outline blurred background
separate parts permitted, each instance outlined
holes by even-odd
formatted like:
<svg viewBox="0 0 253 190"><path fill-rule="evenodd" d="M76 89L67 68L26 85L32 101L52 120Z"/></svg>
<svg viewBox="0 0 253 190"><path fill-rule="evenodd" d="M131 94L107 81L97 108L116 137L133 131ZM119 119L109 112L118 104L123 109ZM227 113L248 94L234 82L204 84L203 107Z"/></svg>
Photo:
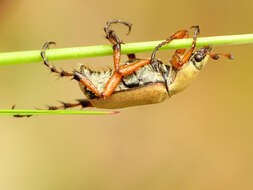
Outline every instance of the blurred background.
<svg viewBox="0 0 253 190"><path fill-rule="evenodd" d="M232 61L223 58L218 61L211 61L189 88L165 102L159 104L121 109L121 114L110 116L37 116L23 119L1 116L0 123L0 189L9 190L59 189L63 190L82 189L138 190L169 189L253 189L253 127L252 109L253 83L253 44L249 45L221 46L213 48L217 52L231 52L236 59ZM133 23L132 34L125 36L126 28L115 26L122 39L126 42L161 40L178 30L185 29L197 24L201 27L201 36L208 36L253 33L252 17L253 1L249 0L233 1L222 1L218 0L208 1L197 0L169 1L134 0L122 1L109 0L105 1L77 0L45 0L41 1L27 0L0 0L0 52L40 49L43 43L50 40L57 41L57 48L104 44L108 44L104 37L103 27L106 21L116 18ZM1 66L0 73L1 88L0 109L8 109L15 103L18 109L27 109L49 105L59 105L57 100L71 102L83 96L76 82L66 79L60 79L49 71L40 63L16 65ZM94 58L54 62L56 66L69 70L76 68L82 63L98 68L112 65L112 56ZM157 56L167 63L173 51L161 51ZM138 54L138 57L149 57L151 52Z"/></svg>

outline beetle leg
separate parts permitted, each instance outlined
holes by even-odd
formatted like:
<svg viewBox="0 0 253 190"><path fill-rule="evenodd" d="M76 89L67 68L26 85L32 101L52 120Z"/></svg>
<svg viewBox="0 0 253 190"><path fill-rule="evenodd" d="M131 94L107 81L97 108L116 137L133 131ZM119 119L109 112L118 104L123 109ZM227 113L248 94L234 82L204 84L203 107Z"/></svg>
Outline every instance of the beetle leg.
<svg viewBox="0 0 253 190"><path fill-rule="evenodd" d="M181 30L179 31L178 31L172 35L163 42L159 44L156 47L151 56L151 63L153 63L155 59L156 53L161 47L171 42L172 40L177 39L188 38L189 36L188 31L186 30ZM185 50L183 49L181 49L176 51L184 53Z"/></svg>
<svg viewBox="0 0 253 190"><path fill-rule="evenodd" d="M68 103L60 101L60 103L63 105L57 106L48 106L48 110L54 110L65 109L72 108L76 107L81 106L81 108L92 107L94 106L86 99L77 99L77 103ZM34 115L31 114L28 114L24 115L20 114L15 114L17 115L13 115L13 117L21 118L26 117L28 118ZM12 109L15 109L15 105L14 106L13 104Z"/></svg>
<svg viewBox="0 0 253 190"><path fill-rule="evenodd" d="M76 107L81 106L81 108L89 107L93 107L93 105L86 99L77 99L77 103L68 103L60 101L60 103L63 105L57 106L48 106L48 110L54 110L65 109L72 108Z"/></svg>
<svg viewBox="0 0 253 190"><path fill-rule="evenodd" d="M171 64L175 67L173 68L179 69L187 62L188 62L192 54L196 47L197 34L198 36L200 29L199 31L199 26L193 26L190 28L195 28L195 32L194 33L192 45L190 50L189 50L184 56L185 51L177 50L176 51L172 57ZM184 55L183 58L180 57L180 55Z"/></svg>
<svg viewBox="0 0 253 190"><path fill-rule="evenodd" d="M195 28L195 32L193 37L193 41L191 49L189 50L183 58L184 59L180 59L180 56L185 54L186 49L177 49L172 57L171 64L177 69L184 65L183 64L187 62L192 54L196 46L196 40L197 36L199 33L199 26L193 26L190 28ZM156 53L161 47L167 44L172 41L172 40L177 39L189 38L189 34L187 30L181 30L175 33L163 42L158 45L153 52L151 58L151 64L154 62Z"/></svg>
<svg viewBox="0 0 253 190"><path fill-rule="evenodd" d="M74 75L73 79L77 80L79 82L87 88L92 92L98 97L102 97L103 95L100 93L99 92L96 88L94 84L83 74L78 72L79 71L74 71Z"/></svg>
<svg viewBox="0 0 253 190"><path fill-rule="evenodd" d="M119 72L114 71L113 75L111 77L106 84L106 85L103 92L102 96L105 98L109 97L114 91L120 82L122 78L123 77L131 74L135 72L136 70L145 65L150 64L150 60L147 60L143 59L129 65L124 65L120 67Z"/></svg>
<svg viewBox="0 0 253 190"><path fill-rule="evenodd" d="M120 71L119 70L119 66L121 54L121 45L122 43L116 34L114 30L110 29L110 26L113 24L120 23L126 25L128 28L128 34L130 33L132 24L129 23L124 21L118 20L114 20L107 22L105 27L104 28L105 33L106 35L106 39L108 39L113 45L113 49L114 55L113 53L114 67L116 72Z"/></svg>
<svg viewBox="0 0 253 190"><path fill-rule="evenodd" d="M66 76L72 76L73 78L74 79L81 83L94 93L96 96L100 97L102 96L98 91L92 82L86 77L82 74L76 71L75 71L71 73L64 71L59 72L55 67L49 64L48 60L45 56L45 50L49 48L49 45L53 44L57 44L54 42L47 42L43 45L41 53L42 60L43 58L43 63L49 68L50 68L51 71L56 73L60 75L61 77Z"/></svg>
<svg viewBox="0 0 253 190"><path fill-rule="evenodd" d="M126 76L133 73L134 72L139 69L139 68L148 64L150 64L150 60L146 59L142 59L140 60L139 60L136 62L129 65L124 65L120 67L120 72L119 70L120 75L125 76Z"/></svg>
<svg viewBox="0 0 253 190"><path fill-rule="evenodd" d="M44 65L46 65L50 70L50 71L58 74L62 77L67 76L73 76L73 73L70 73L63 70L62 71L58 71L55 66L49 64L49 62L47 58L46 59L45 51L50 48L48 47L53 44L54 45L56 45L56 43L51 41L49 42L47 42L43 45L41 53L41 56L43 60Z"/></svg>
<svg viewBox="0 0 253 190"><path fill-rule="evenodd" d="M120 82L123 76L120 72L120 66L119 66L121 54L121 45L122 43L116 34L114 30L110 29L111 24L121 23L122 24L126 25L128 28L128 33L126 34L129 34L131 30L132 24L129 23L124 21L118 20L113 20L108 22L107 22L105 28L104 26L104 30L106 34L106 38L113 44L113 48L114 54L113 53L114 67L114 72L110 79L107 82L103 92L99 97L103 97L105 98L110 96L114 91ZM134 54L128 54L129 61L132 61L136 59ZM134 69L133 73L135 71Z"/></svg>
<svg viewBox="0 0 253 190"><path fill-rule="evenodd" d="M103 97L106 98L110 96L114 91L120 82L122 78L122 74L121 76L118 72L114 71L113 75L111 77L107 82L105 86L104 90L102 94Z"/></svg>

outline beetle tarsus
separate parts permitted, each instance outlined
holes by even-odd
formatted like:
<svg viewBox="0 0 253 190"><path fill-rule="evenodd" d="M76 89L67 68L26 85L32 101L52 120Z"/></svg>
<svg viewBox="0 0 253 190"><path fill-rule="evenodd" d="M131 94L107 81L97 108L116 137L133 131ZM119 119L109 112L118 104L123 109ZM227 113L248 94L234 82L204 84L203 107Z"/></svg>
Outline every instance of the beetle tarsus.
<svg viewBox="0 0 253 190"><path fill-rule="evenodd" d="M199 35L200 30L198 25L194 26L189 27L192 29L192 28L195 29L192 46L190 50L185 54L185 49L177 49L172 57L171 63L176 69L180 69L186 62L188 62L196 46L196 41L198 33ZM155 59L156 53L161 47L171 42L172 40L177 39L189 38L189 35L187 30L180 30L175 33L163 42L159 44L158 45L153 52L151 56L151 64L153 63ZM181 56L184 55L184 56L181 60L180 56Z"/></svg>
<svg viewBox="0 0 253 190"><path fill-rule="evenodd" d="M45 53L48 48L49 50L50 45L56 45L56 43L52 41L48 41L50 42L47 42L43 45L42 50L40 54L43 60L43 64L47 66L50 70L51 72L59 74L59 76L63 77L68 76L73 76L73 73L70 73L63 70L61 71L57 70L55 66L54 65L50 65L48 59L46 57L46 53Z"/></svg>
<svg viewBox="0 0 253 190"><path fill-rule="evenodd" d="M77 99L77 101L76 99L77 103L67 103L62 101L58 101L62 104L59 106L47 106L48 110L52 110L67 109L72 108L80 106L83 108L89 107L93 107L91 103L88 100L84 99Z"/></svg>
<svg viewBox="0 0 253 190"><path fill-rule="evenodd" d="M151 59L151 64L154 61L157 51L163 46L171 42L172 40L177 39L187 38L189 37L188 32L187 30L182 30L178 31L164 41L156 46L155 50L152 52Z"/></svg>
<svg viewBox="0 0 253 190"><path fill-rule="evenodd" d="M193 40L191 48L189 49L187 53L185 53L185 49L180 49L176 50L173 56L172 57L171 61L170 61L174 68L179 69L186 63L190 60L190 58L196 47L196 45L197 35L198 35L200 31L199 26L192 26L191 28L195 29L194 35L193 36ZM187 35L183 38L189 38L189 35ZM183 56L182 58L179 56Z"/></svg>
<svg viewBox="0 0 253 190"><path fill-rule="evenodd" d="M116 34L114 30L110 29L110 25L120 23L126 25L128 28L128 33L126 34L129 34L131 30L132 24L129 23L121 20L112 20L107 22L105 27L104 28L105 33L106 35L106 39L107 39L112 43L113 47L114 55L113 53L114 67L116 72L120 71L119 70L119 66L121 55L121 44L123 43Z"/></svg>
<svg viewBox="0 0 253 190"><path fill-rule="evenodd" d="M113 23L114 24L120 23L126 25L128 27L128 31L127 35L131 32L132 24L125 21L119 20L115 20L117 19L110 21L106 22L106 26L104 27L104 31L105 31L107 35L108 33L109 35L110 31L114 31L110 29L110 27Z"/></svg>

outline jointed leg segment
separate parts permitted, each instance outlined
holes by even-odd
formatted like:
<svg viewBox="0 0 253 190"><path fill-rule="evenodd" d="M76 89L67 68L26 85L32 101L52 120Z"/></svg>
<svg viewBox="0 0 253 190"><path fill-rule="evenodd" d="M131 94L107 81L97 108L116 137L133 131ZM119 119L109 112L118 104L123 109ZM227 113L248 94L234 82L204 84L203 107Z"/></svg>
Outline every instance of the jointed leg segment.
<svg viewBox="0 0 253 190"><path fill-rule="evenodd" d="M88 100L84 99L77 99L77 103L68 103L60 101L60 103L63 105L57 106L48 106L48 110L54 110L65 109L72 108L80 106L83 108L89 107L93 107L93 106ZM22 114L17 114L12 116L18 118L22 118L26 117L28 118L34 115L31 114L21 115ZM15 105L14 106L13 104L12 109L15 109Z"/></svg>
<svg viewBox="0 0 253 190"><path fill-rule="evenodd" d="M97 97L104 98L108 97L113 93L115 89L118 85L119 84L122 77L130 74L142 66L146 64L149 64L149 60L143 60L137 61L137 62L130 65L121 67L119 66L121 54L121 45L122 43L116 34L114 30L110 29L110 26L113 24L120 23L125 25L128 26L128 34L131 30L132 25L126 22L119 20L112 20L114 21L107 22L105 27L104 30L106 34L106 38L113 44L114 56L113 54L114 66L114 72L113 74L106 84L105 88L103 93L100 93L96 88L92 82L83 74L78 72L79 71L75 71L71 73L64 71L58 71L55 66L50 65L45 55L45 51L51 44L55 44L55 42L48 42L44 44L42 50L41 55L43 59L43 63L53 72L57 73L61 76L72 76L72 77L94 93ZM136 59L135 54L130 54L128 55L129 61L133 61Z"/></svg>
<svg viewBox="0 0 253 190"><path fill-rule="evenodd" d="M165 41L158 45L152 54L151 60L138 60L132 64L128 65L119 66L121 54L121 42L119 38L116 34L114 30L110 29L110 26L113 24L120 23L126 25L128 28L128 34L131 30L132 25L126 22L119 20L114 20L107 23L104 29L107 38L112 44L114 53L113 57L114 65L114 72L110 79L107 82L103 92L101 93L97 90L93 83L83 74L76 71L71 73L64 71L59 71L53 66L49 65L47 58L45 56L45 49L47 49L50 44L56 44L53 42L48 42L44 45L42 50L41 55L43 59L43 63L53 72L60 74L60 76L72 76L76 80L93 92L96 96L102 98L106 98L110 96L114 91L120 82L123 77L133 73L138 69L143 66L151 63L154 61L156 52L160 49L159 48L175 39L189 38L188 30L181 30L177 32L171 36ZM196 39L199 32L199 26L194 26L191 28L195 28L194 38L193 42L192 47L181 60L180 55L185 54L185 49L178 49L175 53L172 58L172 65L178 70L182 65L188 61L190 57L196 46ZM130 61L136 60L135 54L129 54L128 57Z"/></svg>
<svg viewBox="0 0 253 190"><path fill-rule="evenodd" d="M176 50L173 56L172 55L171 64L175 67L173 68L180 69L188 60L189 62L190 57L192 54L196 46L196 40L200 30L199 31L199 26L193 26L190 28L194 28L195 30L193 38L193 41L191 49L185 54L186 49L180 49ZM163 46L167 44L172 41L172 40L177 39L189 38L189 34L187 30L180 30L171 36L165 41L158 45L153 52L151 58L151 63L153 63L155 59L156 52ZM181 56L184 55L184 56L182 59Z"/></svg>
<svg viewBox="0 0 253 190"><path fill-rule="evenodd" d="M54 45L56 45L56 42L50 41L51 42L47 42L43 45L41 53L41 56L43 60L44 65L46 65L50 70L52 72L59 74L61 77L66 76L73 76L73 73L70 73L63 70L62 71L58 71L55 66L49 64L48 60L45 55L45 51L50 48L48 47L53 44Z"/></svg>
<svg viewBox="0 0 253 190"><path fill-rule="evenodd" d="M105 27L104 28L105 33L106 35L106 39L107 39L112 43L113 47L114 55L113 53L114 67L115 71L117 71L119 70L119 66L121 54L121 44L123 43L116 34L114 30L110 29L110 25L120 23L126 25L128 27L128 31L127 36L131 31L132 24L129 23L124 21L118 20L113 20L108 22L107 22Z"/></svg>
<svg viewBox="0 0 253 190"><path fill-rule="evenodd" d="M177 50L173 56L171 62L174 67L178 69L183 66L186 62L188 62L192 54L196 47L197 34L198 36L200 29L199 31L199 26L193 26L190 28L194 28L195 30L193 38L193 41L191 49L184 55L182 59L179 56L184 54L184 52L180 52L180 50Z"/></svg>
<svg viewBox="0 0 253 190"><path fill-rule="evenodd" d="M72 108L80 106L82 107L80 108L93 107L93 106L88 100L84 99L79 99L78 98L77 103L68 103L60 101L60 103L63 105L57 106L48 106L48 110L54 110L65 109Z"/></svg>

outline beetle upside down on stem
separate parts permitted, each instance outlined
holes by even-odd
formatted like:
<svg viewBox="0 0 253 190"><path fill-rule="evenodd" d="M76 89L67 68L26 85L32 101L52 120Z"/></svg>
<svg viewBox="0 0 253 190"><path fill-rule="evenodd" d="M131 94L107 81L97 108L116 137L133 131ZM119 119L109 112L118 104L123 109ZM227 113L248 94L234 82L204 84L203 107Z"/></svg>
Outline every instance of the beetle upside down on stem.
<svg viewBox="0 0 253 190"><path fill-rule="evenodd" d="M64 109L78 106L85 107L89 107L106 108L110 109L157 103L161 102L186 88L206 64L209 58L217 60L221 55L231 59L233 58L231 54L227 54L217 53L211 54L211 47L204 47L196 50L196 40L199 33L199 26L192 26L191 29L194 29L193 41L190 49L186 53L186 49L177 49L173 55L169 64L165 64L156 58L156 54L158 49L176 39L190 38L188 30L181 30L176 32L156 47L152 54L150 59L142 59L136 58L135 54L128 54L128 61L124 64L120 66L121 52L121 46L122 42L117 35L114 30L111 29L111 25L119 23L128 27L128 34L131 30L131 24L127 22L119 20L113 20L106 23L104 29L106 37L112 45L113 51L113 56L114 68L102 72L92 70L82 65L79 71L67 72L63 70L61 71L57 70L55 66L51 65L46 57L46 49L48 49L51 44L55 44L55 42L47 42L42 46L41 56L45 65L53 72L58 74L62 77L70 77L78 82L82 91L86 95L87 99L81 99L77 100L77 103L68 103L62 102L62 106L49 106L48 110Z"/></svg>

